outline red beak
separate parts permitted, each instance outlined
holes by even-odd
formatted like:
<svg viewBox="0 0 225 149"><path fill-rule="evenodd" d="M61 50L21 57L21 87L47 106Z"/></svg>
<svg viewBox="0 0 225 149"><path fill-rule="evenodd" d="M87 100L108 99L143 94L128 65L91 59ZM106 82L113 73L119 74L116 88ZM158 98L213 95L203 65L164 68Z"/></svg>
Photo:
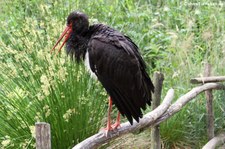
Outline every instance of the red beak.
<svg viewBox="0 0 225 149"><path fill-rule="evenodd" d="M55 49L56 47L63 38L65 35L65 38L57 53L58 54L61 50L62 48L69 38L72 31L72 24L69 24L64 30L60 37L59 38L54 46L51 51L51 54Z"/></svg>

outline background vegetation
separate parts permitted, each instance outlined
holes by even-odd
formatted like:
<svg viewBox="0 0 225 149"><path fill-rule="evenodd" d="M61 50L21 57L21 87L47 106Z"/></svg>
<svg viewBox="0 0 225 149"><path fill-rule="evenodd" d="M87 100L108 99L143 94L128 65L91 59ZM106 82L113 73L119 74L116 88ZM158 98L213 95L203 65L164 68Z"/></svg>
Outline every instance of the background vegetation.
<svg viewBox="0 0 225 149"><path fill-rule="evenodd" d="M0 0L0 19L1 23L0 30L0 97L0 148L34 148L35 144L33 136L35 122L44 121L51 124L53 148L70 148L83 139L98 131L104 120L106 108L107 95L99 83L89 78L82 65L77 65L64 54L57 56L52 56L49 52L65 25L67 15L74 10L79 10L84 12L89 16L91 23L101 22L113 27L131 37L140 48L142 54L149 67L149 73L152 77L153 71L160 71L164 73L165 79L163 91L163 96L169 88L174 87L177 98L193 87L189 82L191 77L202 76L204 63L209 61L212 65L214 75L224 75L225 53L225 3L221 1L202 0L194 1L186 1L174 0L165 2L154 0L113 0L70 0L66 1L44 0L20 0L4 1ZM204 96L199 96L172 118L161 125L161 135L164 148L176 148L180 147L199 148L206 142L205 105ZM215 128L216 133L225 130L225 111L224 92L214 91ZM149 139L144 132L136 136L145 140Z"/></svg>

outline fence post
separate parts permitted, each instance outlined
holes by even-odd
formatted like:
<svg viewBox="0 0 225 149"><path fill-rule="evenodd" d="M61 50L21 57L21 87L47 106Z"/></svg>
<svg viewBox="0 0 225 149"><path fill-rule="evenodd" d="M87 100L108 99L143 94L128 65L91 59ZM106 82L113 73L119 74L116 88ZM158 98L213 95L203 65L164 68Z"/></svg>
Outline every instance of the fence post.
<svg viewBox="0 0 225 149"><path fill-rule="evenodd" d="M153 78L153 83L155 88L152 100L152 110L156 108L160 105L161 93L163 84L164 76L163 74L159 72L155 72ZM160 136L159 125L155 125L157 126L151 128L151 149L161 149Z"/></svg>
<svg viewBox="0 0 225 149"><path fill-rule="evenodd" d="M36 139L36 149L51 149L51 137L50 128L50 124L43 122L37 122L39 123L35 123L35 127Z"/></svg>
<svg viewBox="0 0 225 149"><path fill-rule="evenodd" d="M207 120L206 125L207 123L207 130L208 140L211 140L214 136L214 120L213 105L213 97L212 90L207 90L206 92L205 90L206 102L206 112ZM209 77L211 74L211 65L208 63L206 63L205 66L204 76L207 77Z"/></svg>

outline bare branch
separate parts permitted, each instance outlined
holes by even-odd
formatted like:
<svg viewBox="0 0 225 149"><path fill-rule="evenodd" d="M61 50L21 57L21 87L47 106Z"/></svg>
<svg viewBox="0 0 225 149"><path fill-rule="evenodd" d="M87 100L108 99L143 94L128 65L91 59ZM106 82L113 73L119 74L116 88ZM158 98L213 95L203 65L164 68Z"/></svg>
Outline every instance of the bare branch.
<svg viewBox="0 0 225 149"><path fill-rule="evenodd" d="M220 82L225 81L225 76L214 76L210 77L203 77L197 78L193 78L189 81L193 84L197 84L202 83L204 84L205 83L216 82Z"/></svg>
<svg viewBox="0 0 225 149"><path fill-rule="evenodd" d="M120 128L115 131L110 132L108 137L104 136L104 132L100 132L88 138L75 146L73 149L77 149L86 148L84 149L92 148L96 148L102 144L107 142L108 141L116 138L122 135L151 126L153 126L157 125L166 120L173 115L182 109L185 105L199 94L207 90L214 89L220 89L225 90L225 86L221 84L215 83L208 83L201 86L196 87L194 88L186 94L182 96L173 104L169 107L170 104L173 98L174 93L174 89L170 89L167 93L167 94L162 103L159 107L152 111L148 113L141 119L139 123L133 122L135 123L131 126L128 122L121 124L121 128ZM168 109L167 111L165 110Z"/></svg>
<svg viewBox="0 0 225 149"><path fill-rule="evenodd" d="M179 98L175 103L171 105L167 111L163 115L158 118L154 124L155 125L156 125L164 121L176 113L180 111L183 106L185 106L185 105L199 94L202 92L207 91L205 90L216 89L221 89L225 90L225 86L221 84L215 83L206 83L208 84L204 84L204 85L193 88L193 89L184 95Z"/></svg>
<svg viewBox="0 0 225 149"><path fill-rule="evenodd" d="M214 149L219 146L225 144L225 133L222 133L217 136L213 138L204 146L203 147L202 149Z"/></svg>
<svg viewBox="0 0 225 149"><path fill-rule="evenodd" d="M118 129L114 131L110 131L107 137L105 135L103 131L96 134L90 137L73 147L73 149L87 149L92 148L90 149L96 148L102 144L112 139L114 139L120 136L128 133L133 132L137 130L143 129L149 126L167 110L170 105L172 100L174 96L174 91L175 90L171 89L167 92L167 94L163 101L161 105L160 105L154 110L145 115L144 116L140 121L139 123L136 122L132 125L128 122L121 124L121 127Z"/></svg>

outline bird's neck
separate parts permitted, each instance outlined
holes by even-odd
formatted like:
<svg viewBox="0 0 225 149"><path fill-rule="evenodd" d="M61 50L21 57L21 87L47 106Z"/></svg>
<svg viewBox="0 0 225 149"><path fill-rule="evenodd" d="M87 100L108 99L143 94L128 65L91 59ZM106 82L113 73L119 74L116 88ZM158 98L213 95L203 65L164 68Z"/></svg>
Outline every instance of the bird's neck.
<svg viewBox="0 0 225 149"><path fill-rule="evenodd" d="M88 30L79 34L75 33L77 32L72 32L70 38L67 43L66 46L66 51L68 55L69 55L78 62L81 60L83 60L87 51L88 45L88 43L91 37L100 33L101 33L101 29L105 26L102 24L96 24L91 26L90 26Z"/></svg>
<svg viewBox="0 0 225 149"><path fill-rule="evenodd" d="M84 34L79 35L79 34L72 33L71 36L71 37L68 41L66 47L66 51L68 55L70 55L74 60L75 58L78 63L79 61L84 59L87 49L88 42L90 38L88 37Z"/></svg>

